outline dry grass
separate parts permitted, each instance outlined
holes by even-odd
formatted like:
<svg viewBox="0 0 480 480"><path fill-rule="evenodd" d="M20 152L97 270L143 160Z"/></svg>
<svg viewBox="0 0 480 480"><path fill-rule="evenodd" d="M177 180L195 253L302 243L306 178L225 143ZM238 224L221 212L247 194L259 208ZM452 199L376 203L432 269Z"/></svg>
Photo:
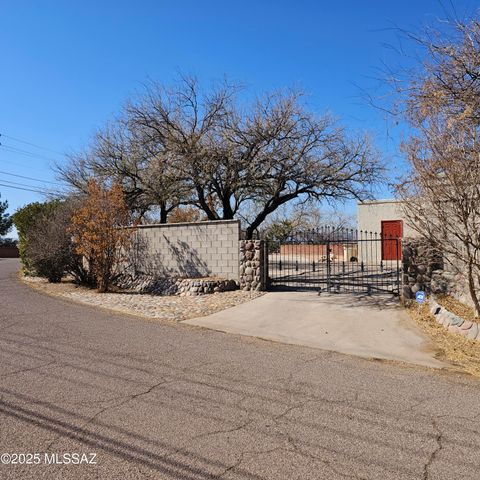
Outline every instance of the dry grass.
<svg viewBox="0 0 480 480"><path fill-rule="evenodd" d="M449 311L457 315L466 320L474 321L478 322L480 320L475 317L475 313L474 309L462 303L455 298L449 295L444 294L435 296L435 298L440 305L444 307Z"/></svg>
<svg viewBox="0 0 480 480"><path fill-rule="evenodd" d="M471 340L461 335L452 333L437 323L433 315L429 313L428 305L413 305L408 308L409 313L419 326L433 341L439 352L440 359L447 360L464 371L476 376L480 376L480 342Z"/></svg>

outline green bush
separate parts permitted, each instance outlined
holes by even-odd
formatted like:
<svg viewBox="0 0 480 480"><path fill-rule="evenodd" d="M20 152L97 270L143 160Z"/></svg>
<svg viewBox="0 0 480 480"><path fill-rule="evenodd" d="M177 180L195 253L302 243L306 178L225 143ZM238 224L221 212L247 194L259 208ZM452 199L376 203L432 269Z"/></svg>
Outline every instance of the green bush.
<svg viewBox="0 0 480 480"><path fill-rule="evenodd" d="M43 215L47 215L55 210L62 203L58 200L52 200L54 201L42 202L34 202L26 205L15 212L12 216L13 222L17 230L19 239L18 246L24 274L29 274L33 273L33 268L27 254L27 236L29 231L33 226L38 218Z"/></svg>
<svg viewBox="0 0 480 480"><path fill-rule="evenodd" d="M84 267L83 258L75 252L75 248L72 241L72 236L69 230L73 214L78 208L78 201L74 199L69 199L58 203L54 208L48 208L36 216L33 224L29 225L25 239L25 248L24 253L32 273L47 278L49 282L60 282L64 275L69 274L73 276L76 282L93 286L95 283L91 273Z"/></svg>
<svg viewBox="0 0 480 480"><path fill-rule="evenodd" d="M6 235L10 229L12 224L12 220L10 216L6 213L6 211L8 207L8 202L6 201L0 201L0 236Z"/></svg>

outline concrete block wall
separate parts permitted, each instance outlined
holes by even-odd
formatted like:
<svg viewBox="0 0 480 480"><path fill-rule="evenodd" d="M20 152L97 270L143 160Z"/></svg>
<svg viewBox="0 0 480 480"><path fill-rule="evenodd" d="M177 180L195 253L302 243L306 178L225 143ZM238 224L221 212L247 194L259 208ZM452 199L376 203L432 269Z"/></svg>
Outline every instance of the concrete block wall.
<svg viewBox="0 0 480 480"><path fill-rule="evenodd" d="M158 276L181 277L193 278L210 276L239 281L239 252L240 224L238 220L222 220L203 222L147 225L140 226L136 232L131 264L136 273L144 273Z"/></svg>

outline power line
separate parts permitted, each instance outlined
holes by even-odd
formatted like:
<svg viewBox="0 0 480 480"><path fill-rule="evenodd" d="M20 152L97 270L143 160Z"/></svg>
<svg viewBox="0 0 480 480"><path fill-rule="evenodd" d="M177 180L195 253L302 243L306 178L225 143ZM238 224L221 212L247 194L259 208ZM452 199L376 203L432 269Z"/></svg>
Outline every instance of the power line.
<svg viewBox="0 0 480 480"><path fill-rule="evenodd" d="M33 147L47 151L58 154L63 156L65 154L63 153L53 149L41 146L31 142L14 137L1 133L0 132L0 137L4 137L9 139L15 141L28 145L33 146Z"/></svg>
<svg viewBox="0 0 480 480"><path fill-rule="evenodd" d="M7 164L17 168L21 167L28 169L29 172L37 172L40 176L44 174L47 168L44 163L36 163L32 164L28 159L22 160L16 159L13 161L9 159L2 158L2 152L0 148L0 168L7 168Z"/></svg>
<svg viewBox="0 0 480 480"><path fill-rule="evenodd" d="M27 187L31 187L35 189L42 189L43 191L43 188L39 186L22 183L9 180L6 180L2 178L0 178L0 181L9 184L22 186Z"/></svg>
<svg viewBox="0 0 480 480"><path fill-rule="evenodd" d="M34 181L56 185L61 186L61 184L57 182L54 182L46 180L42 180L37 178L25 176L17 174L15 174L3 171L0 170L0 174L2 174L19 178L21 178Z"/></svg>
<svg viewBox="0 0 480 480"><path fill-rule="evenodd" d="M59 161L58 160L50 157L44 157L46 156L36 154L36 153L10 146L11 145L5 145L0 143L0 147L5 150L11 153L21 154L26 156L40 159L55 162Z"/></svg>
<svg viewBox="0 0 480 480"><path fill-rule="evenodd" d="M27 188L18 187L1 183L0 182L0 186L1 186L13 189L20 190L28 191L43 194L47 194L47 192L33 189Z"/></svg>

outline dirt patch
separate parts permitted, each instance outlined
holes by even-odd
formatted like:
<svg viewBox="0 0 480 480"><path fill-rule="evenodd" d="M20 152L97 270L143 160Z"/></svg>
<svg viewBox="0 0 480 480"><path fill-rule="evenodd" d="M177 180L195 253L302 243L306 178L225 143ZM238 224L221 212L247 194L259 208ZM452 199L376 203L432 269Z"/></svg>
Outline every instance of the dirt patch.
<svg viewBox="0 0 480 480"><path fill-rule="evenodd" d="M409 313L419 326L433 341L440 354L440 359L449 361L462 370L469 373L480 377L480 342L470 340L463 336L450 333L441 325L437 323L434 316L429 312L428 305L412 305L407 309ZM456 312L446 305L442 304L455 314Z"/></svg>

